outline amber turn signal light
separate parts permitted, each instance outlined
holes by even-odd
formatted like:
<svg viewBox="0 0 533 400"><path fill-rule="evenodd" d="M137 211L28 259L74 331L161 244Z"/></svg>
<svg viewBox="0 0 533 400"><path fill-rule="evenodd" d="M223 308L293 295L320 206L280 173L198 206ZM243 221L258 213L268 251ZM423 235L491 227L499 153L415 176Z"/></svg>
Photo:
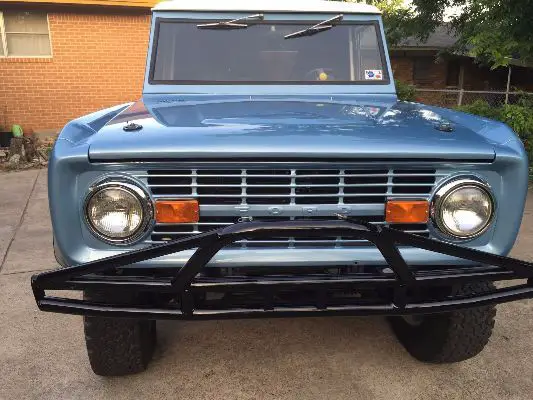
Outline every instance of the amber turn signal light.
<svg viewBox="0 0 533 400"><path fill-rule="evenodd" d="M199 205L197 200L177 200L173 201L156 201L155 205L156 213L156 221L159 223L195 223L199 221Z"/></svg>
<svg viewBox="0 0 533 400"><path fill-rule="evenodd" d="M393 200L387 202L386 206L385 219L387 223L427 223L429 215L429 203L426 201L409 201Z"/></svg>

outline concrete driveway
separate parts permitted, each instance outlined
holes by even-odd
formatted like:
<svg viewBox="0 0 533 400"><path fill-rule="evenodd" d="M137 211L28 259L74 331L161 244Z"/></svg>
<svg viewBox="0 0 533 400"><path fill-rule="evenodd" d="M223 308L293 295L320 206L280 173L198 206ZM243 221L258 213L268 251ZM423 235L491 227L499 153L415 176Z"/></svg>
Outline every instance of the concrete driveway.
<svg viewBox="0 0 533 400"><path fill-rule="evenodd" d="M0 399L105 399L109 398L164 399L440 399L533 399L533 302L517 302L500 306L493 337L485 351L473 360L454 365L426 365L413 360L396 341L382 318L325 318L208 322L159 322L159 349L147 372L132 377L105 379L92 374L86 356L81 317L38 312L29 285L32 272L54 266L51 244L52 239L46 195L46 170L0 174ZM531 260L533 252L533 192L529 199L524 222L513 256Z"/></svg>

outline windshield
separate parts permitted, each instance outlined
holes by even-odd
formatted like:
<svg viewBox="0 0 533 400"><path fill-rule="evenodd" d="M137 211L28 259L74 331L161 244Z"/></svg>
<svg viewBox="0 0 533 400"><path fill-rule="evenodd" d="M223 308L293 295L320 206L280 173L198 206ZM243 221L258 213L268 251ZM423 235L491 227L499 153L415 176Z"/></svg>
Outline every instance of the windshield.
<svg viewBox="0 0 533 400"><path fill-rule="evenodd" d="M369 22L341 22L325 30L304 36L292 35L316 24L321 21L301 22L279 22L249 21L240 29L205 29L205 21L181 21L160 19L157 23L150 77L151 84L230 83L313 83L317 84L362 83L385 84L389 82L378 23ZM213 28L221 28L219 23Z"/></svg>

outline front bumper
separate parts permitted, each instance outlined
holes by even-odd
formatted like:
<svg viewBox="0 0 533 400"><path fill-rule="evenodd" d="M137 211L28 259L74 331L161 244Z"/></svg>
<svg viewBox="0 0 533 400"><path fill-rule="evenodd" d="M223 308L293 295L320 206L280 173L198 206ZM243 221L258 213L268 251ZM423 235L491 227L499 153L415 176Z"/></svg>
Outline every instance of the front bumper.
<svg viewBox="0 0 533 400"><path fill-rule="evenodd" d="M32 276L32 288L39 309L46 311L96 316L153 319L209 319L307 316L312 315L401 315L435 313L529 298L533 298L533 264L526 262L434 240L352 219L323 221L244 222L201 234L71 267L45 272ZM367 272L348 273L336 276L326 276L319 274L271 275L236 277L208 277L201 274L207 264L219 250L237 240L279 237L310 237L339 236L367 240L373 243L385 259L388 268ZM475 262L479 267L460 267L425 270L414 268L406 263L398 249L398 245L414 247ZM136 275L125 273L125 266L189 249L196 249L185 265L172 276L157 276L153 270L132 269ZM99 303L46 295L46 290L88 290L124 291L144 300L125 304ZM451 296L443 293L440 289L470 281L496 281L527 278L526 282L484 293L474 293L468 296ZM214 293L220 294L206 301Z"/></svg>

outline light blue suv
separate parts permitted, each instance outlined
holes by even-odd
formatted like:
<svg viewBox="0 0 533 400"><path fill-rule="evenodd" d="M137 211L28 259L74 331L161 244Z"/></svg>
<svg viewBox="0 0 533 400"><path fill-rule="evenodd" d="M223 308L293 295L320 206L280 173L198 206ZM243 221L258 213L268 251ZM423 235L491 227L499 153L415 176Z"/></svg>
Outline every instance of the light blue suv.
<svg viewBox="0 0 533 400"><path fill-rule="evenodd" d="M521 142L505 124L455 111L397 100L379 9L369 5L328 1L163 1L154 9L142 99L84 116L67 124L54 147L49 166L49 194L56 257L62 268L33 276L32 287L40 310L84 315L88 354L94 372L101 375L120 375L145 370L155 346L156 319L190 319L365 315L387 315L398 338L415 358L429 362L458 362L481 352L491 336L496 303L533 297L532 265L506 257L514 242L521 222L528 182L528 161ZM47 290L83 290L83 300L49 296ZM496 289L492 281L528 277L528 283Z"/></svg>

